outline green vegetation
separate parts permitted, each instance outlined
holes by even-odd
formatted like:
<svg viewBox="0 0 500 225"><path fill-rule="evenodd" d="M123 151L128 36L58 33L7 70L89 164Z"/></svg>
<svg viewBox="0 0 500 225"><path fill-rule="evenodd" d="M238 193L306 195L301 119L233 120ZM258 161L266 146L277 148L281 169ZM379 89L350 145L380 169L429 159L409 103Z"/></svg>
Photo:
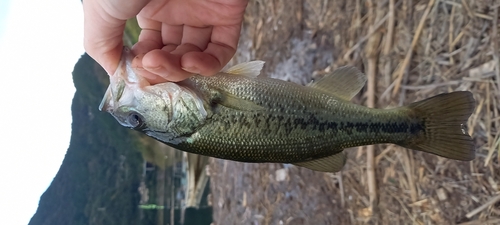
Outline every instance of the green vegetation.
<svg viewBox="0 0 500 225"><path fill-rule="evenodd" d="M131 46L136 43L137 43L139 34L140 34L141 29L139 27L136 18L131 18L133 19L129 19L126 24L124 38L124 44L127 46Z"/></svg>
<svg viewBox="0 0 500 225"><path fill-rule="evenodd" d="M165 158L165 155L174 155L176 151L165 147L152 139L132 130L124 129L109 113L101 112L97 109L109 83L108 74L91 58L85 54L80 59L74 67L73 79L76 90L72 104L72 116L73 120L70 144L60 169L49 187L41 197L37 211L33 216L29 225L43 225L66 224L77 225L84 224L105 225L116 224L123 225L150 224L157 225L163 221L166 225L170 220L171 194L158 194L157 186L166 190L179 190L183 188L181 183L182 175L173 177L171 172L159 176L157 172L161 170L172 171L172 167L176 162L173 157ZM207 185L202 203L203 207L199 209L187 209L185 213L186 219L183 224L211 224L212 208L207 206L207 196L209 189ZM136 20L132 20L127 23L124 40L126 45L130 46L137 41L139 30ZM149 199L146 203L140 204L141 197L138 189L140 184L142 178L149 191L148 195ZM157 167L143 176L144 159ZM175 219L175 224L180 224L181 211L176 200ZM164 195L166 205L156 204L158 197ZM166 185L164 180L169 180Z"/></svg>
<svg viewBox="0 0 500 225"><path fill-rule="evenodd" d="M140 148L137 133L123 128L108 114L98 111L98 107L107 86L108 79L106 73L88 56L84 54L75 66L73 74L73 78L76 91L72 105L72 115L73 119L71 141L63 163L49 188L41 197L37 211L29 223L34 225L73 224L138 224L139 219L138 204L140 196L137 190L142 172L142 158L140 152L136 149Z"/></svg>

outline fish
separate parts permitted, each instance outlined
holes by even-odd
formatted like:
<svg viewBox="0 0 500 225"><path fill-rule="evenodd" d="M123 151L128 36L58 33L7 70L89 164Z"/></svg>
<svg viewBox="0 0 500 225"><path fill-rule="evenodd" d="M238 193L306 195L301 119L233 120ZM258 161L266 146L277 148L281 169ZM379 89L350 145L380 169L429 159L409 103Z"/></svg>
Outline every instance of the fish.
<svg viewBox="0 0 500 225"><path fill-rule="evenodd" d="M404 106L385 109L371 108L352 103L351 99L361 91L367 80L366 76L354 66L343 66L306 85L261 76L260 72L264 65L264 61L252 61L238 64L211 76L194 75L183 81L152 84L136 73L131 63L135 55L125 47L116 73L110 75L110 84L98 109L112 115L122 126L136 130L165 144L186 152L245 163L285 163L322 172L339 172L346 163L346 149L358 146L389 143L459 161L469 161L475 159L475 146L472 138L467 132L466 124L475 107L475 99L470 91L458 91L441 94Z"/></svg>

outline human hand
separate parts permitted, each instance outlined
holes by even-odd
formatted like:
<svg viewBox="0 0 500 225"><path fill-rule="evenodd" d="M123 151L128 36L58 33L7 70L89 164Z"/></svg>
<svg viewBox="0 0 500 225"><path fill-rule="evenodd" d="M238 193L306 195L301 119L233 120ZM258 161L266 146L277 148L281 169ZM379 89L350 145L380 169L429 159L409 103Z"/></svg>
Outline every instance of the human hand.
<svg viewBox="0 0 500 225"><path fill-rule="evenodd" d="M194 74L209 76L219 72L229 61L235 53L240 34L242 20L248 0L135 0L131 1L115 0L84 0L84 45L87 52L93 58L110 74L114 73L119 63L123 44L122 39L126 21L136 15L139 25L142 29L138 41L132 48L133 53L137 55L133 62L136 72L154 84L166 81L181 81Z"/></svg>

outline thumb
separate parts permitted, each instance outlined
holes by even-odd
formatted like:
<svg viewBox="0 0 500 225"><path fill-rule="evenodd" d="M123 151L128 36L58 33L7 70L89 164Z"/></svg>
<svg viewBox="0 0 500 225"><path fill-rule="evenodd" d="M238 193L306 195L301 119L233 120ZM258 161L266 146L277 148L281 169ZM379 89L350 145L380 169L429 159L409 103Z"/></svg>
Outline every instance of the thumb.
<svg viewBox="0 0 500 225"><path fill-rule="evenodd" d="M84 47L87 53L95 60L106 70L108 74L113 74L118 66L123 45L123 34L125 27L126 20L136 16L141 10L151 0L135 0L131 1L113 0L83 0L84 20Z"/></svg>

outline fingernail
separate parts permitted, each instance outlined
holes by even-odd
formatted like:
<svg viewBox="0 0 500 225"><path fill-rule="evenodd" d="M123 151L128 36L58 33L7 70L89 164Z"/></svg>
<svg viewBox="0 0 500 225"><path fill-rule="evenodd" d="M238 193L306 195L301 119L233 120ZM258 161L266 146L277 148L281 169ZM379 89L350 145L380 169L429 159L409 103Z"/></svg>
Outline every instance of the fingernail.
<svg viewBox="0 0 500 225"><path fill-rule="evenodd" d="M161 66L156 66L158 67L143 67L147 70L157 70L161 69Z"/></svg>
<svg viewBox="0 0 500 225"><path fill-rule="evenodd" d="M190 67L186 68L181 68L184 70L190 73L192 73L199 74L200 72L200 70L198 68L194 67Z"/></svg>

